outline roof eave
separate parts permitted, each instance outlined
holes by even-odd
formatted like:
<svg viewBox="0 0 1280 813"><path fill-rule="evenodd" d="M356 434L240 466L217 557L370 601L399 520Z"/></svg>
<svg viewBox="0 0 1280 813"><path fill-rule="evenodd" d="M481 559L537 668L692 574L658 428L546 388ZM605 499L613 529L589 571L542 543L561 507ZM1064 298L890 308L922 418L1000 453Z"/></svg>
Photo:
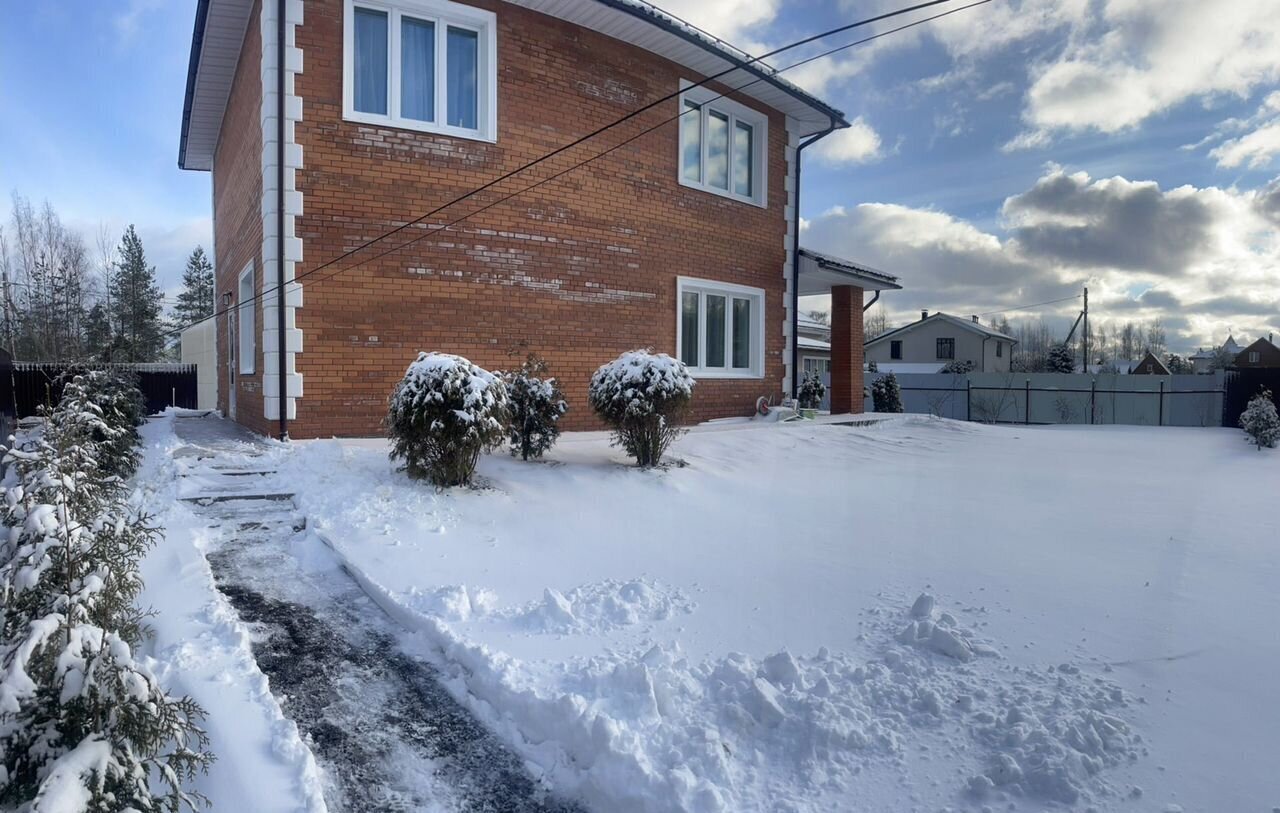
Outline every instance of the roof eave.
<svg viewBox="0 0 1280 813"><path fill-rule="evenodd" d="M187 164L187 146L190 132L191 114L193 108L196 83L210 0L198 0L191 47L183 108L178 161L179 169L195 169Z"/></svg>

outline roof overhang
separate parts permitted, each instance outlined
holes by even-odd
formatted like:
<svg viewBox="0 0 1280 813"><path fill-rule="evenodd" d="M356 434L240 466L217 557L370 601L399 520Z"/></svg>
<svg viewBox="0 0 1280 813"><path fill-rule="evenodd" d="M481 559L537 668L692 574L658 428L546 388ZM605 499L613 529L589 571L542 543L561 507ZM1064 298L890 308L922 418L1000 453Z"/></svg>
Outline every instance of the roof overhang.
<svg viewBox="0 0 1280 813"><path fill-rule="evenodd" d="M801 296L828 294L834 286L856 286L866 290L898 290L902 288L895 277L865 265L819 253L808 249L801 249L797 290Z"/></svg>
<svg viewBox="0 0 1280 813"><path fill-rule="evenodd" d="M198 0L189 65L182 121L178 163L180 168L192 170L211 170L222 123L253 4L252 0Z"/></svg>
<svg viewBox="0 0 1280 813"><path fill-rule="evenodd" d="M698 76L712 76L737 68L722 79L725 84L742 88L740 93L788 116L800 137L849 126L843 113L783 79L771 68L729 44L639 0L507 0L511 3L591 29L674 61ZM183 115L178 165L184 169L211 170L213 157L252 5L252 0L198 0Z"/></svg>

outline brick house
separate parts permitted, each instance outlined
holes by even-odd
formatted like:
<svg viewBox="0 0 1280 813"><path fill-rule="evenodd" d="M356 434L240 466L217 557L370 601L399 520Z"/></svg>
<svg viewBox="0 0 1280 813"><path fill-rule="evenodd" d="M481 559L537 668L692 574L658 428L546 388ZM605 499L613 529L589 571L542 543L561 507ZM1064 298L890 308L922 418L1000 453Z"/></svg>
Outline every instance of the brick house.
<svg viewBox="0 0 1280 813"><path fill-rule="evenodd" d="M841 113L749 61L741 52L635 0L198 0L178 165L212 173L219 408L256 431L304 437L376 434L393 385L420 349L459 353L492 370L515 366L532 350L547 359L571 402L566 428L594 428L584 393L595 367L629 349L648 346L683 358L698 380L693 420L749 413L759 395L781 398L794 387L796 301L801 292L832 294L833 410L861 410L863 289L881 287L883 279L822 271L794 278L799 155L806 144L848 124ZM464 195L529 162L670 94L680 94L595 138L460 202ZM283 343L275 290L285 281ZM719 84L690 85L737 65ZM575 170L572 166L616 145L617 149ZM279 414L282 366L287 419Z"/></svg>

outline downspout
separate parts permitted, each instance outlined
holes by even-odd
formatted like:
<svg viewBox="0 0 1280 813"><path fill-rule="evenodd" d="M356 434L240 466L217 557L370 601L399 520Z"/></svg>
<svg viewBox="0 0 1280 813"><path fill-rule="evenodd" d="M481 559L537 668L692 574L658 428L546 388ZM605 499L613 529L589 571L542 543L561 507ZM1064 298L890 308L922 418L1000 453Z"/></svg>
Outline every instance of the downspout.
<svg viewBox="0 0 1280 813"><path fill-rule="evenodd" d="M875 305L881 295L881 290L877 289L874 293L873 297L869 302L865 303L863 308L864 312L865 312Z"/></svg>
<svg viewBox="0 0 1280 813"><path fill-rule="evenodd" d="M285 193L284 189L285 167L285 72L286 25L285 21L287 0L277 0L277 11L277 191L276 195L277 219L277 304L278 329L277 333L279 440L288 441L287 390L287 352L285 301L287 291L285 287Z"/></svg>
<svg viewBox="0 0 1280 813"><path fill-rule="evenodd" d="M791 336L792 340L790 393L793 400L798 393L799 377L798 324L800 260L800 217L802 150L829 135L837 129L836 122L831 120L830 127L797 145L795 156L795 197L793 215L795 222L793 236L792 257L793 277L791 309Z"/></svg>

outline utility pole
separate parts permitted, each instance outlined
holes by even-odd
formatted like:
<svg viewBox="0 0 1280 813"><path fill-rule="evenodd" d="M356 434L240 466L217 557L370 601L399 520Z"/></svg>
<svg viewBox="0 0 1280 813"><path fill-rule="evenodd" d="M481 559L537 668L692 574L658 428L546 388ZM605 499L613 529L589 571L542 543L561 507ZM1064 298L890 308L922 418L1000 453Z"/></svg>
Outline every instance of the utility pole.
<svg viewBox="0 0 1280 813"><path fill-rule="evenodd" d="M1087 373L1089 365L1089 334L1088 311L1088 289L1085 285L1083 292L1083 335L1082 339L1083 357L1083 368Z"/></svg>

